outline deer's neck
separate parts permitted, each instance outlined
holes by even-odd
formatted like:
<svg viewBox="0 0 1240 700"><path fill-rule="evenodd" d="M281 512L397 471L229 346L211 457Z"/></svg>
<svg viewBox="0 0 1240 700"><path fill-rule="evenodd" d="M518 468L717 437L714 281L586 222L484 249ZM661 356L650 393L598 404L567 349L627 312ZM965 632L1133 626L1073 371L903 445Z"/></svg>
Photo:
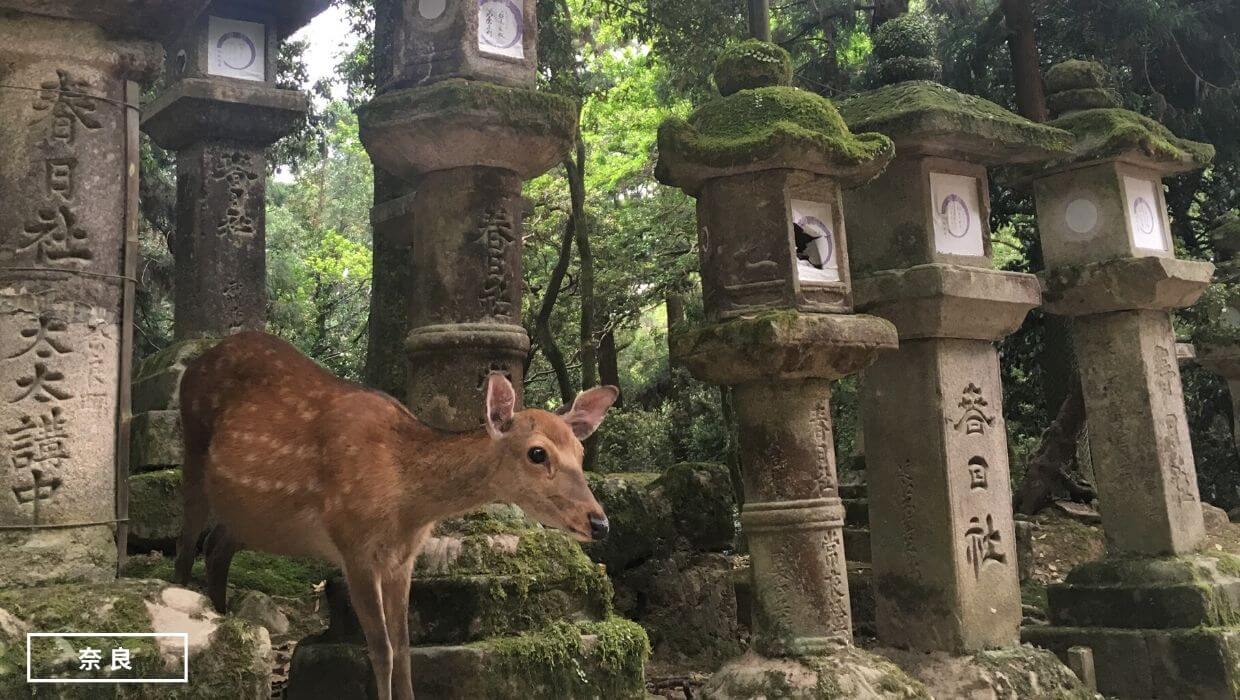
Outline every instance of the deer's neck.
<svg viewBox="0 0 1240 700"><path fill-rule="evenodd" d="M416 520L425 522L436 521L463 514L495 501L500 494L494 493L492 476L499 467L499 458L488 435L484 431L456 434L423 429L409 433L401 452L406 485L405 496L408 513Z"/></svg>

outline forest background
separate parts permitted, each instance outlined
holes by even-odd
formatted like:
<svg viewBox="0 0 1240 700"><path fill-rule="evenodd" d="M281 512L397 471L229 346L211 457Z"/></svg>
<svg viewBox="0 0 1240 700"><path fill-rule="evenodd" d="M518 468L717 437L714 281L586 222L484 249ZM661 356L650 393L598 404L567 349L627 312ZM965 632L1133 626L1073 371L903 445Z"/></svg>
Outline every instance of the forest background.
<svg viewBox="0 0 1240 700"><path fill-rule="evenodd" d="M684 115L716 94L710 76L721 49L747 36L747 0L538 0L541 88L569 95L581 103L578 147L553 171L527 184L524 241L524 322L533 341L526 374L526 404L553 408L600 381L621 386L624 403L608 419L591 450L591 468L598 471L660 471L678 461L735 461L727 392L695 381L668 363L667 326L701 318L694 201L654 180L656 128L669 115ZM1041 75L1049 65L1072 57L1100 61L1126 106L1161 121L1179 135L1215 144L1219 155L1210 169L1169 180L1167 196L1176 248L1180 257L1215 261L1217 245L1209 234L1216 221L1240 207L1240 0L771 0L772 39L792 53L796 85L834 100L874 87L870 39L881 24L907 12L926 13L936 24L945 85L979 95L1038 121L1046 118ZM332 79L308 84L305 41L285 44L280 61L280 84L311 91L317 98L307 124L275 147L267 186L268 327L338 374L357 381L366 376L367 338L373 265L369 212L374 196L373 168L360 142L354 109L372 97L373 0L337 0L356 35ZM1013 481L1021 509L1031 512L1057 496L1090 494L1075 483L1090 476L1086 427L1071 419L1078 396L1066 325L1036 312L1000 346ZM172 262L168 242L175 233L175 159L144 140L141 202L143 256L135 351L139 359L172 343ZM1224 380L1188 364L1182 377L1202 497L1223 508L1240 507L1240 462L1232 435L1232 407ZM997 267L1038 273L1042 266L1030 196L992 185L992 232ZM839 463L849 479L857 448L856 378L838 381L833 396ZM1218 334L1217 318L1236 287L1221 282L1196 306L1177 315L1177 332L1185 342Z"/></svg>

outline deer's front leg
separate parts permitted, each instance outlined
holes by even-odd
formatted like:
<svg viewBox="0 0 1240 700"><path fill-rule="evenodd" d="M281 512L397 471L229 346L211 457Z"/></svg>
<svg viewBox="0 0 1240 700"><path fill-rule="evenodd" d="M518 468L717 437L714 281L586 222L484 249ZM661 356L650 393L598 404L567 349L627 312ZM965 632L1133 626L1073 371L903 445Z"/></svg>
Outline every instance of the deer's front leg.
<svg viewBox="0 0 1240 700"><path fill-rule="evenodd" d="M392 683L395 700L413 700L408 614L411 577L414 557L410 555L383 576L382 587L382 597L388 635L394 654Z"/></svg>
<svg viewBox="0 0 1240 700"><path fill-rule="evenodd" d="M376 561L345 561L345 575L349 590L349 597L365 637L376 682L376 687L379 700L392 700L393 649L384 612L381 575Z"/></svg>

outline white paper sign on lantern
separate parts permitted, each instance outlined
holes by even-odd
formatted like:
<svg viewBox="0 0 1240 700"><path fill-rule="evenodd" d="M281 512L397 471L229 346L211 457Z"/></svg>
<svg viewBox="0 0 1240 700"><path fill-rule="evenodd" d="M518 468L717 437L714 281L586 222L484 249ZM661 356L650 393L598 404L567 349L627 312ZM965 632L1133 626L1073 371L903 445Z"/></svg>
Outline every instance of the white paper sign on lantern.
<svg viewBox="0 0 1240 700"><path fill-rule="evenodd" d="M208 28L208 74L254 81L265 81L266 53L266 30L263 24L210 16Z"/></svg>
<svg viewBox="0 0 1240 700"><path fill-rule="evenodd" d="M985 256L982 221L980 217L979 184L977 178L945 173L930 173L930 179L936 251L943 254L974 256Z"/></svg>
<svg viewBox="0 0 1240 700"><path fill-rule="evenodd" d="M803 239L797 243L797 277L803 282L840 282L838 243L834 229L833 211L831 205L826 203L801 200L792 200L791 204L794 223L808 240Z"/></svg>
<svg viewBox="0 0 1240 700"><path fill-rule="evenodd" d="M521 0L479 0L478 31L479 51L486 53L520 59L524 58L523 43L525 27Z"/></svg>
<svg viewBox="0 0 1240 700"><path fill-rule="evenodd" d="M1124 187L1127 203L1130 232L1134 246L1141 249L1152 250L1164 252L1168 250L1160 193L1161 185L1150 180L1124 176Z"/></svg>

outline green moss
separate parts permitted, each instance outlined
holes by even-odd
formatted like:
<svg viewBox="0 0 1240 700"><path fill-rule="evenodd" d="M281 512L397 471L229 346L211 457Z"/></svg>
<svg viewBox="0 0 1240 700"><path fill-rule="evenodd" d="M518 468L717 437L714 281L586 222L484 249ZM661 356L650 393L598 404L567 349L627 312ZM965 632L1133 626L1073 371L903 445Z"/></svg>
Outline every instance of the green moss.
<svg viewBox="0 0 1240 700"><path fill-rule="evenodd" d="M895 149L888 138L875 134L852 134L835 108L824 98L792 87L774 86L741 91L706 104L686 120L671 118L662 125L659 132L660 152L675 152L688 161L710 166L723 167L742 165L778 156L787 149L797 152L810 151L838 166L854 166L892 157Z"/></svg>
<svg viewBox="0 0 1240 700"><path fill-rule="evenodd" d="M175 538L180 532L182 520L182 503L180 491L182 476L181 469L169 469L144 473L129 477L130 496L129 503L129 514L132 533L143 538Z"/></svg>
<svg viewBox="0 0 1240 700"><path fill-rule="evenodd" d="M1048 107L1052 114L1058 115L1087 109L1120 107L1121 101L1119 95L1113 90L1102 88L1084 88L1082 89L1070 90L1049 95L1047 99Z"/></svg>
<svg viewBox="0 0 1240 700"><path fill-rule="evenodd" d="M191 659L189 673L193 682L182 697L205 700L213 700L220 698L264 697L269 692L270 676L268 669L261 663L256 663L256 656L261 645L260 633L256 627L234 618L225 617L214 632L210 648Z"/></svg>
<svg viewBox="0 0 1240 700"><path fill-rule="evenodd" d="M1232 211L1214 220L1209 236L1221 262L1230 262L1240 256L1240 213Z"/></svg>
<svg viewBox="0 0 1240 700"><path fill-rule="evenodd" d="M644 663L649 654L649 641L640 626L617 617L600 622L574 624L562 620L540 630L513 637L487 640L476 645L493 653L493 686L486 695L493 698L566 697L644 698ZM597 636L590 647L583 644L582 634Z"/></svg>
<svg viewBox="0 0 1240 700"><path fill-rule="evenodd" d="M736 511L729 471L725 465L708 463L690 464L675 464L652 485L670 505L672 518L678 532L699 550L718 551L732 546L736 530Z"/></svg>
<svg viewBox="0 0 1240 700"><path fill-rule="evenodd" d="M1079 162L1113 158L1134 151L1150 160L1183 169L1198 169L1208 165L1216 154L1212 145L1179 138L1162 124L1141 114L1117 108L1083 110L1066 114L1052 121L1049 125L1072 132L1076 138L1072 162Z"/></svg>
<svg viewBox="0 0 1240 700"><path fill-rule="evenodd" d="M1026 645L1011 648L982 651L973 655L974 662L985 670L993 685L996 697L1013 698L1054 698L1058 700L1092 700L1096 695L1084 687L1074 674L1049 651Z"/></svg>
<svg viewBox="0 0 1240 700"><path fill-rule="evenodd" d="M976 96L964 94L940 84L928 81L911 81L886 86L854 96L839 103L839 112L850 128L856 131L876 131L887 135L898 141L907 137L949 134L955 139L971 137L981 142L989 150L997 152L1011 151L1050 155L1068 153L1072 140L1071 135L1063 131L1038 124L1017 115L992 102Z"/></svg>
<svg viewBox="0 0 1240 700"><path fill-rule="evenodd" d="M485 81L450 79L427 86L390 93L384 99L376 100L359 112L364 126L406 120L412 115L445 114L479 112L494 116L494 121L501 126L526 129L533 133L570 135L575 131L577 111L574 101L566 97L552 93L506 86Z"/></svg>
<svg viewBox="0 0 1240 700"><path fill-rule="evenodd" d="M787 51L775 44L753 39L730 45L720 56L714 72L715 81L721 95L728 96L742 90L762 87L791 85L793 72L791 58Z"/></svg>
<svg viewBox="0 0 1240 700"><path fill-rule="evenodd" d="M1106 72L1102 65L1096 62L1079 60L1067 60L1051 67L1047 72L1045 78L1046 93L1051 94L1073 90L1102 87L1106 79Z"/></svg>
<svg viewBox="0 0 1240 700"><path fill-rule="evenodd" d="M220 339L198 339L179 342L143 359L134 369L132 381L137 382L166 370L176 367L183 367L202 355L219 343Z"/></svg>
<svg viewBox="0 0 1240 700"><path fill-rule="evenodd" d="M937 32L934 22L927 14L911 12L884 22L874 34L874 53L880 60L887 60L899 57L926 58L933 58L937 42Z"/></svg>
<svg viewBox="0 0 1240 700"><path fill-rule="evenodd" d="M1021 584L1020 588L1022 605L1028 606L1040 611L1044 618L1048 615L1047 584L1031 579Z"/></svg>
<svg viewBox="0 0 1240 700"><path fill-rule="evenodd" d="M243 551L236 555L230 569L229 583L234 587L260 591L269 595L285 597L302 597L313 594L316 585L340 574L334 566L314 560L285 557L261 552ZM171 581L173 572L173 560L157 555L129 557L122 575L132 578L156 578ZM205 572L201 557L195 564L191 578L192 583L198 587L205 587Z"/></svg>
<svg viewBox="0 0 1240 700"><path fill-rule="evenodd" d="M666 499L652 491L650 487L661 475L657 473L619 473L604 475L589 473L587 479L591 489L607 514L611 524L611 532L605 540L585 544L581 547L592 560L604 565L611 575L621 574L634 563L665 555L677 546L679 539L670 505Z"/></svg>

